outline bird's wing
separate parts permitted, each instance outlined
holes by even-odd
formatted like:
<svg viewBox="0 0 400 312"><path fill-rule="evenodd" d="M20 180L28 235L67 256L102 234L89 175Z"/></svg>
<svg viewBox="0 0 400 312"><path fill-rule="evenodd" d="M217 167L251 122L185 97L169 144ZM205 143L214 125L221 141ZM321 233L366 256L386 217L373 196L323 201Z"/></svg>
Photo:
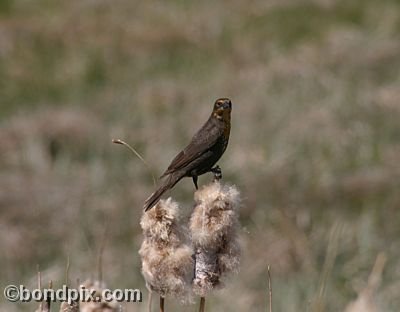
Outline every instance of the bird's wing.
<svg viewBox="0 0 400 312"><path fill-rule="evenodd" d="M161 177L163 177L184 167L195 160L210 149L216 143L218 139L223 133L223 126L216 124L214 120L210 118L204 125L193 137L189 145L184 148L172 161L168 168L165 172Z"/></svg>

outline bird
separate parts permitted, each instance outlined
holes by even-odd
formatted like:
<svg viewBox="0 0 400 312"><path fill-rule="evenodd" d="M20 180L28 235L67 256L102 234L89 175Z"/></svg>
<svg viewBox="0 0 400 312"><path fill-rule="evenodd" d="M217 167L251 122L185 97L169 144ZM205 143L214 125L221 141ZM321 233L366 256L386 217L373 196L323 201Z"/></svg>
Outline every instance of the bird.
<svg viewBox="0 0 400 312"><path fill-rule="evenodd" d="M202 127L196 133L192 138L189 144L179 153L175 157L160 178L163 179L159 186L146 200L143 207L144 211L147 211L156 205L164 193L175 186L183 177L192 177L195 188L198 189L198 176L212 171L216 175L221 175L221 171L219 166L213 167L224 153L227 147L229 140L231 125L231 119L232 103L230 99L226 98L220 98L215 101L211 115Z"/></svg>

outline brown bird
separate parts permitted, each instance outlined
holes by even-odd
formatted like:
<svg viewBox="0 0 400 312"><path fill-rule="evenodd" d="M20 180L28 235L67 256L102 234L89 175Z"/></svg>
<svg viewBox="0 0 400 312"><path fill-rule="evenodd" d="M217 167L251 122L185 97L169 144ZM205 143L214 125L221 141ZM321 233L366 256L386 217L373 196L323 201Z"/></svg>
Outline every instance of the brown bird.
<svg viewBox="0 0 400 312"><path fill-rule="evenodd" d="M165 192L173 187L184 177L192 177L196 190L198 187L197 182L198 176L209 172L220 173L220 169L218 166L214 168L213 167L223 154L228 144L231 124L230 125L232 104L230 100L226 98L219 98L215 103L211 115L207 121L193 137L191 141L172 161L168 168L160 178L165 178L156 191L145 201L144 210L146 211L152 208L160 199Z"/></svg>

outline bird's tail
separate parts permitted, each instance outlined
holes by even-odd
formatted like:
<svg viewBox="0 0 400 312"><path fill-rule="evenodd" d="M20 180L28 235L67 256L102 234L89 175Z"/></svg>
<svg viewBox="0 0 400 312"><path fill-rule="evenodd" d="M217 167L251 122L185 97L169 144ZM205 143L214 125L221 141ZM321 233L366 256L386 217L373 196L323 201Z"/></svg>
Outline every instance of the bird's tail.
<svg viewBox="0 0 400 312"><path fill-rule="evenodd" d="M165 192L173 187L182 177L180 174L176 173L172 173L168 176L164 180L155 192L151 194L149 198L147 198L145 202L143 207L144 211L147 211L157 204L161 197Z"/></svg>

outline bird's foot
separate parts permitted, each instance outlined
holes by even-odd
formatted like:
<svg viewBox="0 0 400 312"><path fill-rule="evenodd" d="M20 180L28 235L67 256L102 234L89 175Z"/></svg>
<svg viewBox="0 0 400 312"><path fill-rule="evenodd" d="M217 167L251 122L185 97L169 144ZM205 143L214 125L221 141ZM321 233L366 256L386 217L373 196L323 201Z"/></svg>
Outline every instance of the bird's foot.
<svg viewBox="0 0 400 312"><path fill-rule="evenodd" d="M222 171L221 169L218 165L216 166L210 170L214 175L214 181L220 181L218 180L222 179Z"/></svg>
<svg viewBox="0 0 400 312"><path fill-rule="evenodd" d="M193 181L193 182L195 186L196 190L198 190L198 185L197 180L198 182L198 177L196 176L194 176L192 177Z"/></svg>

